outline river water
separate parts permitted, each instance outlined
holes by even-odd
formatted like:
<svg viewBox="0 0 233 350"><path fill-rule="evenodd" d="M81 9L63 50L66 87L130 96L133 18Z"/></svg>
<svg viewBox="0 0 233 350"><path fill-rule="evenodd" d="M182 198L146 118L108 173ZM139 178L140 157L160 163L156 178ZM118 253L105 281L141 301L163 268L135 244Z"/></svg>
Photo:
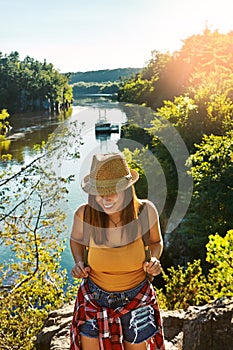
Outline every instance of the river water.
<svg viewBox="0 0 233 350"><path fill-rule="evenodd" d="M46 140L48 136L51 132L56 132L56 128L61 127L64 122L66 124L77 120L80 124L84 123L81 133L84 143L80 150L80 159L73 161L65 161L60 170L63 176L70 174L75 174L75 180L69 186L69 191L66 203L61 203L61 207L66 214L66 221L67 229L63 236L68 239L65 250L62 257L62 267L70 271L73 261L69 247L69 236L72 224L73 216L75 209L81 204L87 201L87 196L80 188L80 179L89 172L92 156L96 153L118 152L117 142L120 137L120 133L112 133L108 135L95 135L95 123L101 116L106 115L107 119L113 124L119 124L120 127L127 119L121 104L105 99L81 99L79 105L73 107L71 115L67 116L62 114L51 118L47 115L17 115L9 121L13 127L7 141L0 143L0 147L1 153L8 153L12 154L15 166L20 165L33 159L35 155L33 148L34 144L39 143L43 140ZM1 248L1 260L8 257ZM0 163L0 172L6 165Z"/></svg>

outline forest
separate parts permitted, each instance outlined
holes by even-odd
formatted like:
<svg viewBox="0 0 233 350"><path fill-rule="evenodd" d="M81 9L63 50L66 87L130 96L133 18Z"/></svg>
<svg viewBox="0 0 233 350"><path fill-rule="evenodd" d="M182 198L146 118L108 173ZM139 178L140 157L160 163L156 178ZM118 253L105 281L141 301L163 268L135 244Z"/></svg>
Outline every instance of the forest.
<svg viewBox="0 0 233 350"><path fill-rule="evenodd" d="M119 88L122 82L127 79L131 78L142 70L139 68L120 68L118 69L112 69L93 71L84 72L70 73L69 78L69 83L71 84L72 88L74 103L77 98L83 95L87 95L96 94L105 95L103 94L113 95L117 96Z"/></svg>
<svg viewBox="0 0 233 350"><path fill-rule="evenodd" d="M115 94L115 98L117 98L118 92L120 86L120 82L115 81L117 82L104 82L100 83L92 82L88 83L84 82L77 83L72 86L72 88L74 103L78 98L82 96L95 95L110 95L113 99Z"/></svg>
<svg viewBox="0 0 233 350"><path fill-rule="evenodd" d="M139 171L140 177L136 190L140 197L146 196L148 189L142 159L146 156L148 150L157 158L166 176L167 188L166 202L161 217L161 225L165 240L167 223L179 193L179 176L175 161L160 136L167 132L170 125L179 133L189 153L184 165L193 181L193 188L191 201L184 219L169 236L169 244L165 241L165 248L162 256L163 274L153 281L161 308L168 309L187 308L191 305L202 305L214 299L233 295L233 217L232 213L233 191L233 137L232 133L233 117L233 32L223 34L206 28L203 33L186 38L180 51L174 53L153 51L151 57L145 67L134 75L121 81L118 90L118 100L126 102L125 107L129 122L122 130L124 138L140 141L143 147L135 150L123 149L124 144L119 142L131 166ZM74 300L78 281L74 283L69 282L67 271L61 269L60 265L64 244L60 234L65 228L65 214L59 209L58 202L66 200L67 186L73 180L72 176L56 176L53 170L53 160L78 159L80 155L81 135L77 125L73 124L67 129L60 130L61 136L50 134L49 142L36 145L37 157L16 171L13 167L4 171L0 178L1 206L0 205L1 242L15 253L16 260L0 265L0 347L6 349L20 349L31 350L49 312ZM9 78L9 85L17 89L17 71L21 80L23 72L30 77L30 69L21 69L17 54L6 58L14 78ZM9 107L5 103L3 90L0 90L0 101L3 109L0 115L0 121L7 121ZM39 80L40 88L47 82L47 70L39 64L39 76L45 75L45 80ZM28 101L35 101L28 89ZM68 91L67 80L61 80ZM133 104L139 108L127 110ZM54 72L53 78L61 76ZM32 65L36 64L34 60L30 59ZM1 64L1 72L5 72Z"/></svg>
<svg viewBox="0 0 233 350"><path fill-rule="evenodd" d="M59 71L54 68L52 64L45 61L42 63L28 56L24 60L20 60L19 53L15 51L7 55L0 52L0 111L5 108L10 114L22 112L49 110L51 113L58 112L61 106L70 105L72 101L72 89L68 82L68 75L60 74Z"/></svg>
<svg viewBox="0 0 233 350"><path fill-rule="evenodd" d="M69 83L72 85L79 82L91 83L95 83L112 82L119 81L124 79L133 77L136 74L141 71L141 68L132 68L128 67L130 68L107 69L95 71L79 72L73 72L69 73Z"/></svg>

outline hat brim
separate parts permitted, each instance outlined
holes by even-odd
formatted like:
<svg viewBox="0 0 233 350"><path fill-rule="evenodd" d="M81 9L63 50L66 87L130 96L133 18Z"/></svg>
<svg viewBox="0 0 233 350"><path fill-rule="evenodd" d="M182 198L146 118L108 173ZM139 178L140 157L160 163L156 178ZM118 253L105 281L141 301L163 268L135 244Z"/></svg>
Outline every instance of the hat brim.
<svg viewBox="0 0 233 350"><path fill-rule="evenodd" d="M116 181L114 185L108 186L93 186L90 181L90 175L85 176L81 183L81 186L84 191L89 194L94 195L109 195L124 191L128 188L132 186L134 183L138 181L139 177L139 175L137 171L133 169L129 169L132 177L129 179L125 178L124 177L122 181Z"/></svg>

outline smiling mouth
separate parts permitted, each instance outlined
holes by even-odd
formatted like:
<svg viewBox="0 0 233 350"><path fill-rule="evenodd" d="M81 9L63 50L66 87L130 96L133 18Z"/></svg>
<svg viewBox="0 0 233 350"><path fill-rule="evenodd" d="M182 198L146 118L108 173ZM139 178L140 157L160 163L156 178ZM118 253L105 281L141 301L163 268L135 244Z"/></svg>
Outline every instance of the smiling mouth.
<svg viewBox="0 0 233 350"><path fill-rule="evenodd" d="M103 202L103 207L106 209L111 209L114 205L114 203L108 204L104 204Z"/></svg>

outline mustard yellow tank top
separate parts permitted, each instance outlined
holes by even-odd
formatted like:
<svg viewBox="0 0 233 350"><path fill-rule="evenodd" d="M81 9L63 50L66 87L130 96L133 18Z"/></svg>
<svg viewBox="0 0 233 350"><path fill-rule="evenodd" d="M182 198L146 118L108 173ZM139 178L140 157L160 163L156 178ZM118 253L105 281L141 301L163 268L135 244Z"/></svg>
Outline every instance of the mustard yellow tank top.
<svg viewBox="0 0 233 350"><path fill-rule="evenodd" d="M135 287L146 278L146 274L142 267L145 260L145 250L143 240L140 238L133 242L125 246L114 248L105 248L89 246L88 263L91 269L90 278L102 289L108 291L124 291Z"/></svg>

